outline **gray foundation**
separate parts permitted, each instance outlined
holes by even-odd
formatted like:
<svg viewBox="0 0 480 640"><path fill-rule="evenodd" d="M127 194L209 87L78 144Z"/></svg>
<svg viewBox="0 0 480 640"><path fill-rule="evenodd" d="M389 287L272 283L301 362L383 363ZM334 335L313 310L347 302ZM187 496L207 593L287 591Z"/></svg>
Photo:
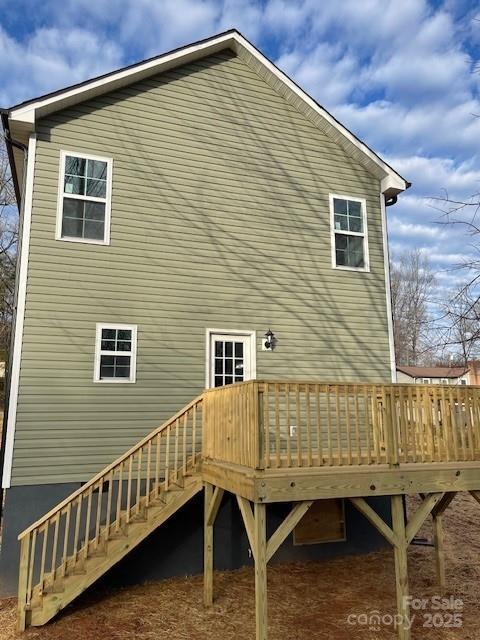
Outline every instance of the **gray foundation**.
<svg viewBox="0 0 480 640"><path fill-rule="evenodd" d="M145 582L168 577L198 574L203 571L203 495L199 494L107 573L101 580L105 584L120 586ZM19 554L18 534L79 487L78 483L63 484L14 487L6 490L3 520L2 547L0 557L0 596L16 595ZM346 515L347 540L342 542L301 546L294 546L291 535L272 559L271 563L280 563L328 559L336 556L370 552L386 546L384 538L346 501ZM215 525L215 568L223 570L235 569L252 563L242 520L234 496L225 495ZM267 506L269 535L280 524L291 508L291 504L272 504ZM389 500L385 498L375 498L368 501L386 521L390 520Z"/></svg>

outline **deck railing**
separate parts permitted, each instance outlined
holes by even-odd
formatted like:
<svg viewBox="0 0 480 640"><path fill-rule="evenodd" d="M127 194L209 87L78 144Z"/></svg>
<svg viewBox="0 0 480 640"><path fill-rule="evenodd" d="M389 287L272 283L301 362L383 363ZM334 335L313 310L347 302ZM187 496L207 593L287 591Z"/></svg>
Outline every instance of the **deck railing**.
<svg viewBox="0 0 480 640"><path fill-rule="evenodd" d="M258 469L382 464L393 466L405 463L480 461L480 387L436 385L370 384L326 384L306 382L251 382L207 391L204 395L204 457Z"/></svg>

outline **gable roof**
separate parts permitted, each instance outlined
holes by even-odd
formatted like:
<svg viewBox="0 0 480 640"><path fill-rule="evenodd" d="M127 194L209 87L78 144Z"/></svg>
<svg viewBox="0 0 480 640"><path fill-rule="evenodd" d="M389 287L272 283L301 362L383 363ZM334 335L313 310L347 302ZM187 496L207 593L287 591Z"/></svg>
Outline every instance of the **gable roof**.
<svg viewBox="0 0 480 640"><path fill-rule="evenodd" d="M126 67L36 98L22 102L3 111L5 116L2 120L13 138L26 142L38 119L78 103L190 62L213 54L225 49L231 49L248 65L290 103L344 148L345 152L360 163L382 181L382 192L391 197L408 188L410 184L371 149L337 120L266 57L239 32L233 29ZM21 169L16 161L16 168Z"/></svg>
<svg viewBox="0 0 480 640"><path fill-rule="evenodd" d="M419 377L434 378L457 378L465 374L469 371L469 367L429 367L407 366L397 366L397 370L415 378Z"/></svg>

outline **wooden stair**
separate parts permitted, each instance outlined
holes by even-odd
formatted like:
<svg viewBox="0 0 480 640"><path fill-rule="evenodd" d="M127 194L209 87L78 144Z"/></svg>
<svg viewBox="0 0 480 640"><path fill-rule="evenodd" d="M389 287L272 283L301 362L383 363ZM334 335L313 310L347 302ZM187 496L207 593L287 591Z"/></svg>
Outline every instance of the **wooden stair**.
<svg viewBox="0 0 480 640"><path fill-rule="evenodd" d="M70 603L197 494L203 487L199 469L201 444L201 397L199 397L61 503L20 535L21 547L18 610L18 628L23 631L28 625L36 626L43 625Z"/></svg>

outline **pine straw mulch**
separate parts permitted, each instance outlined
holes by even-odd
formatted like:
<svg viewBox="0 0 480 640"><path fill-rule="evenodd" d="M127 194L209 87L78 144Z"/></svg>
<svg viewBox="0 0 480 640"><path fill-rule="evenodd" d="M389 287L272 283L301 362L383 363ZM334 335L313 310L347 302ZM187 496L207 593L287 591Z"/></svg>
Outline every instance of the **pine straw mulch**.
<svg viewBox="0 0 480 640"><path fill-rule="evenodd" d="M107 592L94 588L82 596L54 621L42 628L30 628L24 636L25 640L248 640L255 637L253 573L251 567L231 572L216 572L215 577L215 605L207 611L202 605L202 580L200 576L183 579L173 579ZM380 630L348 625L347 616L377 610L382 614L394 612L395 604L393 554L388 550L363 556L353 556L315 563L268 566L269 603L269 637L273 640L352 640L359 637L367 640L394 639L396 635L392 628L383 626ZM480 596L480 507L469 495L458 495L445 516L448 591L464 601L462 629L425 629L417 622L412 636L420 640L477 640L480 636L480 618L477 613ZM412 595L425 598L436 594L433 550L429 547L412 546L409 551L410 582ZM0 640L18 639L15 633L15 599L0 600ZM431 527L428 523L420 534L431 538Z"/></svg>

